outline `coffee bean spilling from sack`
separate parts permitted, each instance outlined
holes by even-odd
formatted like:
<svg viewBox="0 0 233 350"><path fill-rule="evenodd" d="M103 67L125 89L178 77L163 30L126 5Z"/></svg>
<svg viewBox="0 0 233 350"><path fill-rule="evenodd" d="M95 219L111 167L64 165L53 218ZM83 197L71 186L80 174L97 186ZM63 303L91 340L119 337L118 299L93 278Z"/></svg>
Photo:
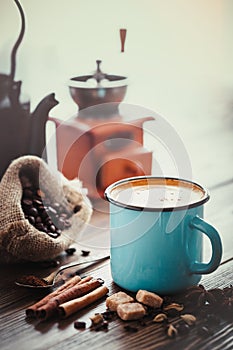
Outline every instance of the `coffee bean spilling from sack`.
<svg viewBox="0 0 233 350"><path fill-rule="evenodd" d="M56 202L52 202L39 188L35 188L29 178L25 176L21 176L21 180L23 191L21 203L26 219L37 229L48 234L51 238L56 238L60 236L62 230L69 228L71 225L68 219L69 219L72 214L71 212L64 209L60 204Z"/></svg>

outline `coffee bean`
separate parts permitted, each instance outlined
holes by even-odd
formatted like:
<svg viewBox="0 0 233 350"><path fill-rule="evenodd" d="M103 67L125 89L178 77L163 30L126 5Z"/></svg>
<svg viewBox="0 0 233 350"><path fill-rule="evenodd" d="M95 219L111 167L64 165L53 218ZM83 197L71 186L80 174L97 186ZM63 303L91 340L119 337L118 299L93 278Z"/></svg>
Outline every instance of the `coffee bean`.
<svg viewBox="0 0 233 350"><path fill-rule="evenodd" d="M23 196L26 198L31 198L29 199L33 198L33 191L27 188L27 190L26 188L23 192Z"/></svg>
<svg viewBox="0 0 233 350"><path fill-rule="evenodd" d="M26 176L21 176L20 178L23 189L30 188L30 189L32 188L32 184Z"/></svg>
<svg viewBox="0 0 233 350"><path fill-rule="evenodd" d="M63 229L69 228L71 224L68 219L72 215L72 211L68 212L60 203L51 201L49 197L47 197L45 193L39 189L34 187L32 183L26 176L21 176L21 182L23 191L21 203L24 214L26 219L28 219L29 223L35 227L40 231L47 233L50 237L55 238L59 237Z"/></svg>
<svg viewBox="0 0 233 350"><path fill-rule="evenodd" d="M24 198L22 201L22 205L27 207L31 207L33 205L33 201L30 199Z"/></svg>
<svg viewBox="0 0 233 350"><path fill-rule="evenodd" d="M38 206L42 206L43 208L43 204L41 200L37 199L33 199L33 203L38 207Z"/></svg>
<svg viewBox="0 0 233 350"><path fill-rule="evenodd" d="M36 223L35 226L38 230L43 231L44 230L44 226L43 223L39 222L40 223Z"/></svg>
<svg viewBox="0 0 233 350"><path fill-rule="evenodd" d="M107 310L106 311L102 313L103 318L108 321L108 320L112 320L115 315L116 317L116 313L115 311Z"/></svg>
<svg viewBox="0 0 233 350"><path fill-rule="evenodd" d="M56 227L54 225L50 225L49 229L51 233L52 231L52 233L56 232Z"/></svg>
<svg viewBox="0 0 233 350"><path fill-rule="evenodd" d="M48 215L48 214L45 209L42 211L41 210L41 214L42 220L43 218L45 222L47 222L52 223L52 222L49 216Z"/></svg>
<svg viewBox="0 0 233 350"><path fill-rule="evenodd" d="M80 206L82 205L76 205L73 210L74 213L76 213L80 211L82 207Z"/></svg>
<svg viewBox="0 0 233 350"><path fill-rule="evenodd" d="M106 321L104 321L100 323L93 326L92 324L91 329L95 330L96 331L102 331L100 330L108 331L108 322Z"/></svg>
<svg viewBox="0 0 233 350"><path fill-rule="evenodd" d="M33 225L35 224L35 218L33 216L29 216L28 218L29 222Z"/></svg>
<svg viewBox="0 0 233 350"><path fill-rule="evenodd" d="M90 253L90 251L82 250L81 249L82 255L83 256L88 256Z"/></svg>
<svg viewBox="0 0 233 350"><path fill-rule="evenodd" d="M36 208L34 207L33 207L28 210L28 214L31 216L35 216L34 217L38 216L38 212Z"/></svg>
<svg viewBox="0 0 233 350"><path fill-rule="evenodd" d="M45 209L43 205L43 202L41 205L37 205L37 209L40 213L41 212L45 211Z"/></svg>
<svg viewBox="0 0 233 350"><path fill-rule="evenodd" d="M49 232L48 230L47 234L52 238L56 238L60 235L56 232Z"/></svg>
<svg viewBox="0 0 233 350"><path fill-rule="evenodd" d="M85 329L86 327L86 323L82 321L75 321L74 324L74 328L79 329Z"/></svg>
<svg viewBox="0 0 233 350"><path fill-rule="evenodd" d="M49 216L45 221L45 225L46 223L47 227L51 227L49 226L53 225L53 222Z"/></svg>
<svg viewBox="0 0 233 350"><path fill-rule="evenodd" d="M64 251L68 254L66 255L73 255L76 251L76 249L74 248L69 248Z"/></svg>

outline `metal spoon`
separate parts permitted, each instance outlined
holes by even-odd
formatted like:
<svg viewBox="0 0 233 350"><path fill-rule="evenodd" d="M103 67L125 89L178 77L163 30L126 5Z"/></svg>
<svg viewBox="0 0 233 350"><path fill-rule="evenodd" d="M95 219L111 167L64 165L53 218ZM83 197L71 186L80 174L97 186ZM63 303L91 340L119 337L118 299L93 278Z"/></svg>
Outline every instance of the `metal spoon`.
<svg viewBox="0 0 233 350"><path fill-rule="evenodd" d="M53 272L47 276L39 279L46 282L46 285L36 285L24 283L19 280L14 282L16 283L15 284L22 287L32 288L36 288L36 289L40 288L44 289L45 288L49 288L53 286L54 286L57 275L62 271L69 268L86 264L92 263L96 263L110 258L109 254L105 256L93 258L95 257L93 257L84 261L78 262L73 262L62 266L57 270Z"/></svg>

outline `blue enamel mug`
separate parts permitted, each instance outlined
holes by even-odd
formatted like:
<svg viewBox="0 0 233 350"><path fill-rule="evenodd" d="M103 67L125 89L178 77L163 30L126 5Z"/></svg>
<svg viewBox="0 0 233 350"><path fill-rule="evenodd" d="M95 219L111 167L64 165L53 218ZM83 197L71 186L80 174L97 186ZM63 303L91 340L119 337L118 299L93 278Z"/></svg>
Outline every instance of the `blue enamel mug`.
<svg viewBox="0 0 233 350"><path fill-rule="evenodd" d="M110 233L111 239L110 260L112 277L114 282L124 289L134 292L143 289L164 295L177 293L188 287L198 284L203 274L207 274L216 270L220 263L222 255L222 246L220 237L215 228L203 220L203 206L209 199L209 194L203 187L196 183L178 178L166 178L150 176L143 176L124 179L114 183L105 190L105 197L110 203ZM210 241L212 250L210 262L203 262L203 239L205 234Z"/></svg>

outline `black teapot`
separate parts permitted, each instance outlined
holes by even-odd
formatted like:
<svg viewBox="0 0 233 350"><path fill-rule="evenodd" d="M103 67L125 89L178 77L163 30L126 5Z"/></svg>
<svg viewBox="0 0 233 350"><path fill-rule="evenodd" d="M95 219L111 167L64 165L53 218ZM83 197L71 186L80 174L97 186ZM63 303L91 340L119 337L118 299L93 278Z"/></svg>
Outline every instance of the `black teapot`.
<svg viewBox="0 0 233 350"><path fill-rule="evenodd" d="M25 19L23 10L18 0L14 0L19 10L21 18L21 28L19 36L12 50L11 57L11 71L9 75L4 74L0 74L0 180L11 161L20 156L27 155L35 155L46 159L45 148L45 128L48 117L48 114L51 108L58 104L53 93L45 97L38 105L33 113L30 113L30 101L22 101L21 94L21 81L15 81L14 79L16 63L16 52L22 40L25 30Z"/></svg>

